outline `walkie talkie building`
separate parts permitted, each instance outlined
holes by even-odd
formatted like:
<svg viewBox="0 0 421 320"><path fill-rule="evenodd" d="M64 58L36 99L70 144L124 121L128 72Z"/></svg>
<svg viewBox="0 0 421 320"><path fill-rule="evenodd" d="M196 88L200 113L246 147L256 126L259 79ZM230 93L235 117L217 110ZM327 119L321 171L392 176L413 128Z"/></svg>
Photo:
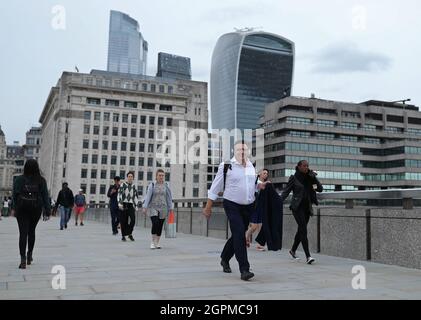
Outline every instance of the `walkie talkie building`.
<svg viewBox="0 0 421 320"><path fill-rule="evenodd" d="M264 32L257 32L236 32L225 34L219 38L213 53L212 60L210 86L211 84L211 117L213 129L256 129L259 125L259 119L264 113L265 105L291 95L292 88L294 57L294 43L280 36Z"/></svg>

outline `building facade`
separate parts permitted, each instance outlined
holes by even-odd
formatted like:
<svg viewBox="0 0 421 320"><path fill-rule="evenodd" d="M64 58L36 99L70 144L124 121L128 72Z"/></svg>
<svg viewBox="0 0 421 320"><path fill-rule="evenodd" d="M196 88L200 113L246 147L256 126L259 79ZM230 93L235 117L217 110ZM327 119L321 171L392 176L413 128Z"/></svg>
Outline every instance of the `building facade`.
<svg viewBox="0 0 421 320"><path fill-rule="evenodd" d="M157 77L160 77L178 79L191 80L191 65L190 58L160 52L158 55L158 64Z"/></svg>
<svg viewBox="0 0 421 320"><path fill-rule="evenodd" d="M290 175L294 173L296 164L302 159L308 160L312 169L318 172L318 177L325 186L325 190L336 191L372 190L394 188L412 188L421 186L421 113L416 106L379 101L369 101L358 104L309 98L289 97L268 105L260 121L265 131L265 166L269 169L271 178L277 188L282 189L287 182Z"/></svg>
<svg viewBox="0 0 421 320"><path fill-rule="evenodd" d="M11 159L7 157L8 151L8 147L6 143L5 133L2 131L0 126L0 201L3 201L4 197L10 197L12 193L13 181L13 177L15 173L16 167L16 159Z"/></svg>
<svg viewBox="0 0 421 320"><path fill-rule="evenodd" d="M108 58L107 71L114 72L136 74L146 74L147 66L148 43L143 37L139 30L140 28L138 22L126 14L118 11L111 11L110 14L109 35Z"/></svg>
<svg viewBox="0 0 421 320"><path fill-rule="evenodd" d="M42 140L40 162L52 196L56 197L64 181L68 182L70 187L74 192L81 188L85 190L90 203L108 203L106 192L114 176L119 175L125 177L128 171L134 171L136 181L141 195L145 195L147 185L154 179L156 170L161 167L165 172L173 192L173 198L190 197L205 197L207 193L206 184L207 159L205 151L195 147L199 138L194 129L201 129L207 138L208 123L207 102L207 83L114 73L94 70L89 74L72 73L64 72L56 86L52 88L40 118L42 125ZM205 160L198 163L191 157L205 155ZM168 132L163 134L162 130L167 128Z"/></svg>
<svg viewBox="0 0 421 320"><path fill-rule="evenodd" d="M41 145L42 129L41 127L32 127L26 134L26 143L23 147L24 151L24 157L25 161L30 159L34 159L38 161L39 161L39 154Z"/></svg>
<svg viewBox="0 0 421 320"><path fill-rule="evenodd" d="M294 58L294 43L280 36L264 32L236 32L223 35L218 39L212 57L210 88L211 92L211 113L212 129L254 129L259 127L259 118L263 114L265 105L290 95L292 86Z"/></svg>

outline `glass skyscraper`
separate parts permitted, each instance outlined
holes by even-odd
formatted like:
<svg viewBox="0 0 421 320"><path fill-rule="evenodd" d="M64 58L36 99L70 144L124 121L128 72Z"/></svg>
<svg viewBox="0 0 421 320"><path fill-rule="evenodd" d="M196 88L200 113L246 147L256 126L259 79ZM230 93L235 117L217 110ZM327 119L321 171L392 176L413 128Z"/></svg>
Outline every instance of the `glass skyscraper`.
<svg viewBox="0 0 421 320"><path fill-rule="evenodd" d="M264 115L264 109L265 105L291 95L293 74L294 56L294 43L280 36L264 32L240 32L227 33L219 38L213 53L211 71L211 117L213 129L254 129L259 127L259 118Z"/></svg>
<svg viewBox="0 0 421 320"><path fill-rule="evenodd" d="M117 11L111 11L110 16L109 36L108 59L107 71L132 74L146 74L147 61L148 45L139 31L139 23L128 15Z"/></svg>
<svg viewBox="0 0 421 320"><path fill-rule="evenodd" d="M190 58L160 52L158 55L158 66L157 77L169 78L178 79L191 80L191 65Z"/></svg>

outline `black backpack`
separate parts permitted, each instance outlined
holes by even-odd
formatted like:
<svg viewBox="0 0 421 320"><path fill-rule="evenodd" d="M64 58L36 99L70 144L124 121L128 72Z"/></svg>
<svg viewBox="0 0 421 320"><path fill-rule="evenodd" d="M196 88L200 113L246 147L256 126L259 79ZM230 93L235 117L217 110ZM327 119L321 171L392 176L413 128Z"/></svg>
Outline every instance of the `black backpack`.
<svg viewBox="0 0 421 320"><path fill-rule="evenodd" d="M25 180L20 193L18 194L17 203L17 207L21 209L29 210L34 209L41 207L39 199L40 191L40 183L38 182L34 182L30 180L25 178Z"/></svg>

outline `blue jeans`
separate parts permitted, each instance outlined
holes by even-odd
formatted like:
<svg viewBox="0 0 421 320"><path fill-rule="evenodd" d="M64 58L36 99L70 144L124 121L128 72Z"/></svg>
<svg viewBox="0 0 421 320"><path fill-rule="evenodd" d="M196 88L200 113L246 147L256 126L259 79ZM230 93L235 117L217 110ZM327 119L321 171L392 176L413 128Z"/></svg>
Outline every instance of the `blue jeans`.
<svg viewBox="0 0 421 320"><path fill-rule="evenodd" d="M70 215L71 215L72 208L68 208L61 206L59 206L60 216L60 226L61 228L65 227L70 219Z"/></svg>

